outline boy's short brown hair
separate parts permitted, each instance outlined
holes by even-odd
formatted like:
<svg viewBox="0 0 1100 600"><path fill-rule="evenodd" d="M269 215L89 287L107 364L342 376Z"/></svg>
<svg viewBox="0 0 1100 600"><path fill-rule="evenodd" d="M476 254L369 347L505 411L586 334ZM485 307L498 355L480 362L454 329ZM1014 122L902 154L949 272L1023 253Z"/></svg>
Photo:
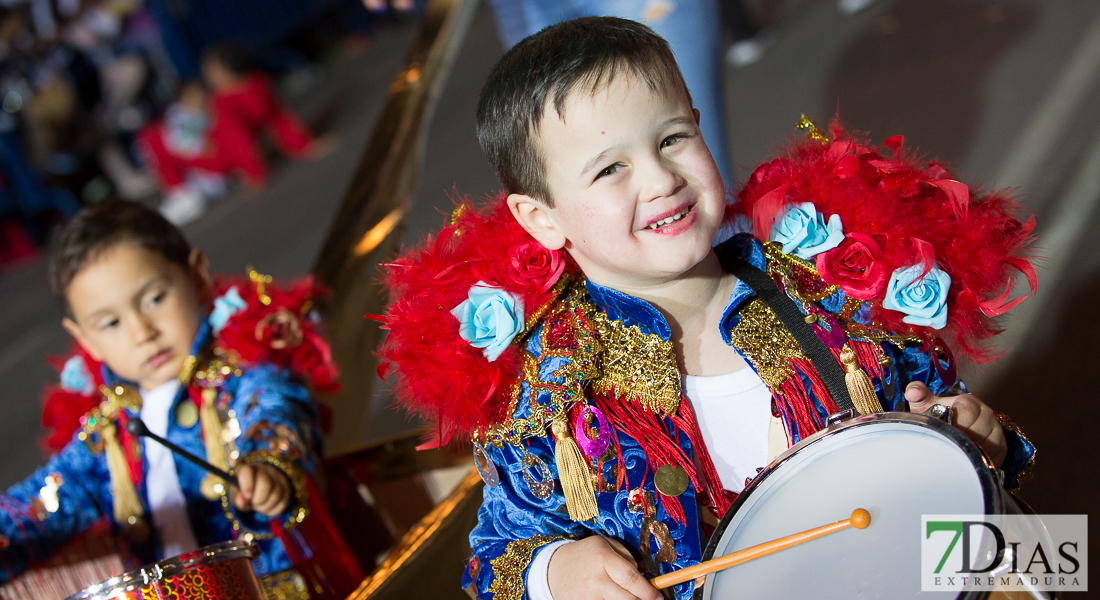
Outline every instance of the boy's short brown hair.
<svg viewBox="0 0 1100 600"><path fill-rule="evenodd" d="M493 69L481 93L477 113L477 133L480 144L508 192L528 195L552 207L553 201L545 181L545 157L541 155L537 139L541 119L551 100L559 118L564 118L565 101L579 87L593 93L605 86L622 70L637 76L654 91L674 87L682 90L690 105L691 98L668 43L643 24L615 17L588 17L553 25L523 40L506 53Z"/></svg>
<svg viewBox="0 0 1100 600"><path fill-rule="evenodd" d="M138 203L119 200L108 200L85 208L63 227L56 238L50 262L49 274L52 291L64 309L67 316L72 316L67 297L67 291L74 278L85 266L111 247L124 242L133 244L164 256L168 260L188 270L191 246L178 228L171 224L158 212Z"/></svg>

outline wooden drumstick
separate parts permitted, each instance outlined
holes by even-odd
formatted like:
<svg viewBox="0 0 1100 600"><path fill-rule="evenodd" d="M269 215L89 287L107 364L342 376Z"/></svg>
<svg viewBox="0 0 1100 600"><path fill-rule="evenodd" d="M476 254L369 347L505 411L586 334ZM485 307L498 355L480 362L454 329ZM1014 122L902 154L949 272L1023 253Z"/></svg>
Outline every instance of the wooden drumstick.
<svg viewBox="0 0 1100 600"><path fill-rule="evenodd" d="M759 558L850 527L862 530L870 525L871 517L868 511L858 507L852 513L850 518L753 546L739 551L656 577L650 582L657 590L702 577L708 574Z"/></svg>

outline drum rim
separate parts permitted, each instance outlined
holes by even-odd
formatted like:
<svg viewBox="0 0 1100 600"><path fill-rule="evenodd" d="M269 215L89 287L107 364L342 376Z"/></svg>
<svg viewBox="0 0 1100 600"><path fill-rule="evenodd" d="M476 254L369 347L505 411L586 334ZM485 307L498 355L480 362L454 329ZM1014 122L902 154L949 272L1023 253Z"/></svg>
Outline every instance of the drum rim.
<svg viewBox="0 0 1100 600"><path fill-rule="evenodd" d="M937 418L921 414L901 412L889 412L860 416L831 425L815 433L789 448L762 471L745 487L722 517L708 541L700 560L705 561L713 557L715 550L725 531L740 508L756 489L778 468L800 451L812 444L831 437L844 430L882 422L900 422L913 424L933 430L956 442L975 468L982 489L985 514L999 514L1005 511L1004 498L998 491L997 469L976 444L957 428ZM988 597L986 592L965 592L957 598L979 599ZM703 586L696 586L693 591L693 600L702 600ZM706 575L708 581L712 575Z"/></svg>
<svg viewBox="0 0 1100 600"><path fill-rule="evenodd" d="M214 564L240 558L255 559L259 554L259 548L255 543L236 540L210 545L130 571L97 584L88 587L64 599L67 600L100 600L108 598L107 594L131 591L139 586L148 585L177 575L196 565Z"/></svg>

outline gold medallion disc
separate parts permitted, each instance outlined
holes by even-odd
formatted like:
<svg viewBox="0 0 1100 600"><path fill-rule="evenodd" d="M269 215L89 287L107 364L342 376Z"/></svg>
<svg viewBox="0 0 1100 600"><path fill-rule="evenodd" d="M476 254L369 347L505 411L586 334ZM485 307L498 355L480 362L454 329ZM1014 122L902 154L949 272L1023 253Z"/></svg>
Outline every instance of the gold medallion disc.
<svg viewBox="0 0 1100 600"><path fill-rule="evenodd" d="M659 492L666 496L673 497L681 495L688 489L690 483L690 479L686 471L678 465L672 464L666 464L657 469L654 478L654 482Z"/></svg>
<svg viewBox="0 0 1100 600"><path fill-rule="evenodd" d="M183 400L177 405L175 413L177 425L185 429L189 429L195 425L198 421L199 414L197 406L191 400Z"/></svg>

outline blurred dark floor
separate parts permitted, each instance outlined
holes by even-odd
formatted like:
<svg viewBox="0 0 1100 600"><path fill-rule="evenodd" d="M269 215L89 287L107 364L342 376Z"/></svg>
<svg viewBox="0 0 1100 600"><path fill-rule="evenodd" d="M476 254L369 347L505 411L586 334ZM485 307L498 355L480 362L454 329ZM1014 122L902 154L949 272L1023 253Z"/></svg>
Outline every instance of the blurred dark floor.
<svg viewBox="0 0 1100 600"><path fill-rule="evenodd" d="M1099 419L1090 375L1099 356L1100 319L1090 305L1100 293L1100 159L1100 114L1100 3L1091 0L883 0L853 17L838 14L835 0L761 0L747 4L761 8L774 41L761 61L744 69L727 69L727 128L739 177L773 152L778 141L795 134L794 125L802 112L823 124L838 111L852 129L869 131L876 142L900 132L926 153L949 160L967 181L1020 188L1024 203L1037 214L1049 265L1042 275L1043 293L1006 318L1008 352L997 365L969 371L973 389L995 408L1013 416L1039 447L1038 473L1022 493L1039 513L1085 513L1097 505L1097 470L1087 444ZM194 243L207 251L217 272L240 272L247 264L280 277L308 270L371 129L388 82L403 57L411 24L380 32L363 55L338 57L323 68L320 86L294 102L307 120L339 135L340 150L316 162L278 163L267 189L234 194L185 231ZM0 485L7 485L28 473L39 460L38 394L55 376L42 357L67 349L40 262L0 276L0 400L5 410L0 426ZM404 221L406 243L440 226L454 191L477 198L493 192L497 183L473 139L474 104L489 69L502 53L488 9L482 5L470 29L429 130L427 151L413 208ZM375 398L370 421L362 426L364 440L410 428L404 417L387 409L382 392Z"/></svg>

